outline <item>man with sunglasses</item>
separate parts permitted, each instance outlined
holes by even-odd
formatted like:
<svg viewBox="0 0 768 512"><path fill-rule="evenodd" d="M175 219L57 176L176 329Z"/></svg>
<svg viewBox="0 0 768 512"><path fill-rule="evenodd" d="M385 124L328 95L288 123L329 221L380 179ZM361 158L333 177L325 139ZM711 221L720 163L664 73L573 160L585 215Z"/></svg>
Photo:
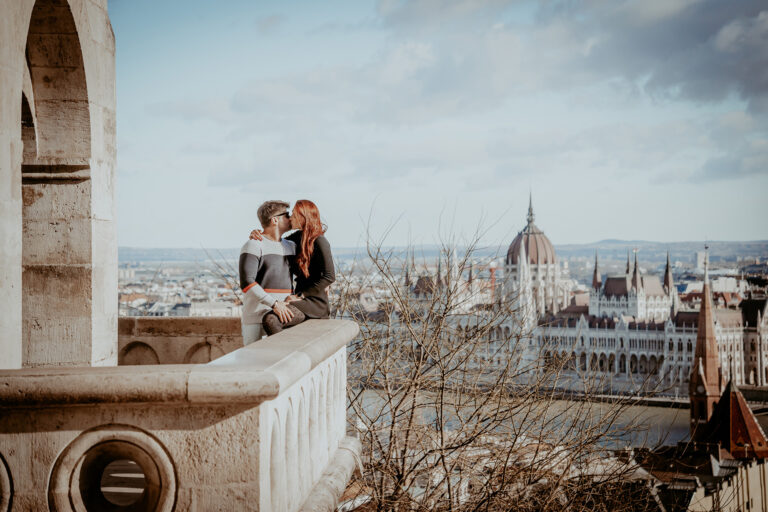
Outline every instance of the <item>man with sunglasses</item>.
<svg viewBox="0 0 768 512"><path fill-rule="evenodd" d="M240 285L243 293L242 320L242 332L245 346L260 339L264 334L262 319L266 313L273 310L283 324L297 324L304 319L296 317L303 314L295 308L289 308L284 299L293 292L289 261L296 253L296 245L291 241L282 239L282 235L290 229L289 203L282 201L267 201L258 208L257 214L263 229L263 240L249 239L241 249L239 263Z"/></svg>

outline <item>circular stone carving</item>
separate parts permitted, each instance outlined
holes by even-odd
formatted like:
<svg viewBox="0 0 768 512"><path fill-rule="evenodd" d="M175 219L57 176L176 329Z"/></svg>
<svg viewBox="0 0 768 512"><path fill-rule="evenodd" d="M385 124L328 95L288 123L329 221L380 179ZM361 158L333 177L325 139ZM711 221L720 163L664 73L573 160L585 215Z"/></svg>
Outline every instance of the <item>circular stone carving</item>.
<svg viewBox="0 0 768 512"><path fill-rule="evenodd" d="M170 512L174 508L177 486L174 466L164 447L148 433L129 425L108 425L84 432L73 441L61 454L54 465L48 489L49 505L53 512L80 512L121 510L126 511L145 511ZM107 500L101 491L101 477L108 464L120 459L128 459L137 462L145 476L146 488L141 498L134 504L127 507L118 507Z"/></svg>
<svg viewBox="0 0 768 512"><path fill-rule="evenodd" d="M2 455L0 455L0 512L6 512L10 510L10 506L13 489L12 481L8 467Z"/></svg>

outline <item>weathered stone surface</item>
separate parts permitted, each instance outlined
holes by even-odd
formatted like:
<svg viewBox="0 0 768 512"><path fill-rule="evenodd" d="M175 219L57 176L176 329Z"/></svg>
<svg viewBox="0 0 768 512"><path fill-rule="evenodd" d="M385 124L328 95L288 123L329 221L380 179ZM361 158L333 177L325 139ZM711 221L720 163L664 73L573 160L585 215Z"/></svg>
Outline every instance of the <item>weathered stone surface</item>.
<svg viewBox="0 0 768 512"><path fill-rule="evenodd" d="M206 363L243 346L240 318L158 317L129 317L118 319L118 348L120 365L147 364L175 364Z"/></svg>
<svg viewBox="0 0 768 512"><path fill-rule="evenodd" d="M78 502L77 492L66 485L96 446L105 453L141 461L148 457L159 467L170 464L174 478L176 510L283 510L296 510L316 496L319 510L331 510L354 466L355 442L344 439L346 399L346 345L357 332L357 326L349 321L312 321L300 327L304 340L290 339L289 330L273 337L270 344L259 342L234 352L229 364L136 366L89 368L42 368L0 371L0 454L6 460L12 480L23 482L13 490L14 511L45 504L47 495L63 503ZM257 360L260 353L275 361L291 360L300 353L312 366L295 380L293 372L278 364L251 366L246 361ZM303 352L319 341L328 356L316 362ZM124 452L126 443L138 446L138 451ZM249 353L249 357L237 357L237 352Z"/></svg>
<svg viewBox="0 0 768 512"><path fill-rule="evenodd" d="M82 265L25 265L23 269L23 291L22 311L24 319L23 328L24 366L90 365L90 348L91 314L90 301L75 298L91 295L90 267Z"/></svg>
<svg viewBox="0 0 768 512"><path fill-rule="evenodd" d="M355 438L345 437L340 444L319 482L315 486L301 508L301 512L318 512L332 510L336 507L348 483L357 468L361 469L360 453L362 448L360 441Z"/></svg>
<svg viewBox="0 0 768 512"><path fill-rule="evenodd" d="M3 3L0 9L0 148L0 189L0 306L4 314L0 320L0 367L13 367L47 365L113 365L117 363L116 242L114 221L115 125L114 38L103 0L22 0ZM53 301L27 292L49 283L36 282L36 275L43 279L46 269L33 269L21 275L23 266L49 266L59 268L64 264L83 265L86 286L67 298L90 316L70 315L70 303L57 310L63 296L54 294L58 288L73 291L68 279L48 289L54 291ZM64 165L76 164L79 180L71 181ZM22 158L27 167L23 197L21 193ZM22 90L29 103L22 120ZM66 271L48 273L47 280L66 275Z"/></svg>

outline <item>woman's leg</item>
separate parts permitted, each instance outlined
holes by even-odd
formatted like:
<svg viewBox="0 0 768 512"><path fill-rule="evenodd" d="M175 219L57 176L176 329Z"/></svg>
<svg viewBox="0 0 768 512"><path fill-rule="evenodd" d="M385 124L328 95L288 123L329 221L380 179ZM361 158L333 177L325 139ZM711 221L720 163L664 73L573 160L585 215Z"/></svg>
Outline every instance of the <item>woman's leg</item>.
<svg viewBox="0 0 768 512"><path fill-rule="evenodd" d="M288 304L288 308L293 314L293 318L288 322L282 323L279 318L274 312L270 312L265 315L263 319L263 323L267 336L281 332L284 328L288 328L297 325L306 319L304 313L291 304Z"/></svg>

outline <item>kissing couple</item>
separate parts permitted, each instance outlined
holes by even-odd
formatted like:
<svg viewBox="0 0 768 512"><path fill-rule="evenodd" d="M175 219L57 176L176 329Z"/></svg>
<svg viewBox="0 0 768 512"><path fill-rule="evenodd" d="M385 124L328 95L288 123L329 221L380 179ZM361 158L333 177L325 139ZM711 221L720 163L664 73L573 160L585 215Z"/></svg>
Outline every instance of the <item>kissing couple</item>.
<svg viewBox="0 0 768 512"><path fill-rule="evenodd" d="M245 346L259 340L265 335L271 335L309 319L328 318L330 314L327 289L335 280L334 265L330 245L324 234L327 228L321 221L318 208L311 200L298 200L290 212L290 203L274 200L265 202L256 210L262 229L252 231L249 239L240 250L239 267L240 286L243 293L242 320L242 332ZM291 235L282 236L293 229Z"/></svg>

